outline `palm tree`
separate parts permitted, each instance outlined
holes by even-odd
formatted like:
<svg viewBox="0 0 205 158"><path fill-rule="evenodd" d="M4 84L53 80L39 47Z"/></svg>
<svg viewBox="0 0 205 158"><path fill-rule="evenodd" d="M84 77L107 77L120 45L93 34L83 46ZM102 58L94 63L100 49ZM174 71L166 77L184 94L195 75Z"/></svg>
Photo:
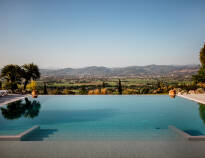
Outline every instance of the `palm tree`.
<svg viewBox="0 0 205 158"><path fill-rule="evenodd" d="M26 64L22 66L22 70L23 70L22 76L25 81L24 82L24 89L25 91L27 84L30 82L28 81L34 80L38 80L36 79L40 78L40 74L38 66L32 63L30 64Z"/></svg>
<svg viewBox="0 0 205 158"><path fill-rule="evenodd" d="M12 91L18 88L17 84L20 84L21 82L21 78L22 72L21 68L17 65L13 65L12 64L8 65L4 66L4 67L1 72L1 77L5 79L6 80L6 84L7 88L12 90Z"/></svg>

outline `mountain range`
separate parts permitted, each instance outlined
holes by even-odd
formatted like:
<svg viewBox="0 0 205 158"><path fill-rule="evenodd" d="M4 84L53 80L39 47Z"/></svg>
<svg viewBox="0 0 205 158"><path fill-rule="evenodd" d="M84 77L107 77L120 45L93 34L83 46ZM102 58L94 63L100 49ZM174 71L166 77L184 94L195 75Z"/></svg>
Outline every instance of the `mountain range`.
<svg viewBox="0 0 205 158"><path fill-rule="evenodd" d="M137 66L121 67L111 68L99 66L93 66L81 68L67 68L52 70L54 69L40 69L40 70L42 77L63 77L68 78L73 77L77 78L90 77L94 77L98 78L105 77L129 77L150 78L162 77L181 78L189 78L193 75L196 74L200 66L198 65L149 65L145 66Z"/></svg>

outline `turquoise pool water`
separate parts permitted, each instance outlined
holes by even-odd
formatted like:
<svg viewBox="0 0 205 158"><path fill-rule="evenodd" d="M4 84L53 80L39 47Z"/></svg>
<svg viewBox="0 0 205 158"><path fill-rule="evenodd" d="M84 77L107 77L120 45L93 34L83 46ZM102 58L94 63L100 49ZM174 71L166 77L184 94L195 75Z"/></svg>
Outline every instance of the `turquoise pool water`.
<svg viewBox="0 0 205 158"><path fill-rule="evenodd" d="M40 96L36 99L28 98L28 100L24 100L7 105L1 107L0 114L0 135L10 135L17 134L35 125L40 125L41 130L33 134L28 140L99 140L112 140L157 139L173 139L177 138L175 133L168 129L168 125L173 125L193 135L205 135L205 106L182 98L177 97L173 99L166 95L139 95L137 96Z"/></svg>

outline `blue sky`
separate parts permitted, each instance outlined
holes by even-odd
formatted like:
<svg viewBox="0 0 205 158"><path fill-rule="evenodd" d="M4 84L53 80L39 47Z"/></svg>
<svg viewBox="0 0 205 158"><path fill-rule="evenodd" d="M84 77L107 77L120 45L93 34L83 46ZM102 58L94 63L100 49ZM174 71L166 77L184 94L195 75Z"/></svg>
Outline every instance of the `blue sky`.
<svg viewBox="0 0 205 158"><path fill-rule="evenodd" d="M0 0L0 67L10 63L17 64L21 64L33 62L44 68L80 67L89 66L105 66L110 67L157 64L175 64L179 65L186 64L199 64L198 56L200 49L205 41L205 1L201 0L110 0L51 0Z"/></svg>

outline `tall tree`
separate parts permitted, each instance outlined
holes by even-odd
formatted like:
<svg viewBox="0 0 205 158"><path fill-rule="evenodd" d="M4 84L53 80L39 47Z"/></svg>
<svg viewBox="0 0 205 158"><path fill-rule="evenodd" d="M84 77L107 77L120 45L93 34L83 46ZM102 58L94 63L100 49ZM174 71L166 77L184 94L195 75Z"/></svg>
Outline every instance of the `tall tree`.
<svg viewBox="0 0 205 158"><path fill-rule="evenodd" d="M105 82L103 80L102 87L103 88L105 88Z"/></svg>
<svg viewBox="0 0 205 158"><path fill-rule="evenodd" d="M202 66L205 67L205 43L203 47L200 51L200 61Z"/></svg>
<svg viewBox="0 0 205 158"><path fill-rule="evenodd" d="M22 66L22 70L23 70L22 76L24 80L24 89L25 91L27 84L30 82L28 81L34 80L38 80L36 79L40 78L40 74L38 66L32 63L30 64L26 64Z"/></svg>
<svg viewBox="0 0 205 158"><path fill-rule="evenodd" d="M204 46L200 51L200 58L201 66L199 70L197 75L194 75L192 76L195 83L202 82L200 83L205 83L205 43Z"/></svg>
<svg viewBox="0 0 205 158"><path fill-rule="evenodd" d="M46 94L48 94L47 89L46 82L44 82L44 89L43 93Z"/></svg>
<svg viewBox="0 0 205 158"><path fill-rule="evenodd" d="M195 83L201 82L199 83L205 83L205 67L202 66L198 71L198 74L197 75L193 75L192 77Z"/></svg>
<svg viewBox="0 0 205 158"><path fill-rule="evenodd" d="M6 81L6 88L11 89L12 91L18 88L18 86L17 85L21 83L21 78L22 72L21 68L17 65L9 64L11 65L8 65L4 66L1 72L1 77L3 77Z"/></svg>
<svg viewBox="0 0 205 158"><path fill-rule="evenodd" d="M121 96L122 92L122 89L121 80L119 78L118 87L118 92Z"/></svg>

